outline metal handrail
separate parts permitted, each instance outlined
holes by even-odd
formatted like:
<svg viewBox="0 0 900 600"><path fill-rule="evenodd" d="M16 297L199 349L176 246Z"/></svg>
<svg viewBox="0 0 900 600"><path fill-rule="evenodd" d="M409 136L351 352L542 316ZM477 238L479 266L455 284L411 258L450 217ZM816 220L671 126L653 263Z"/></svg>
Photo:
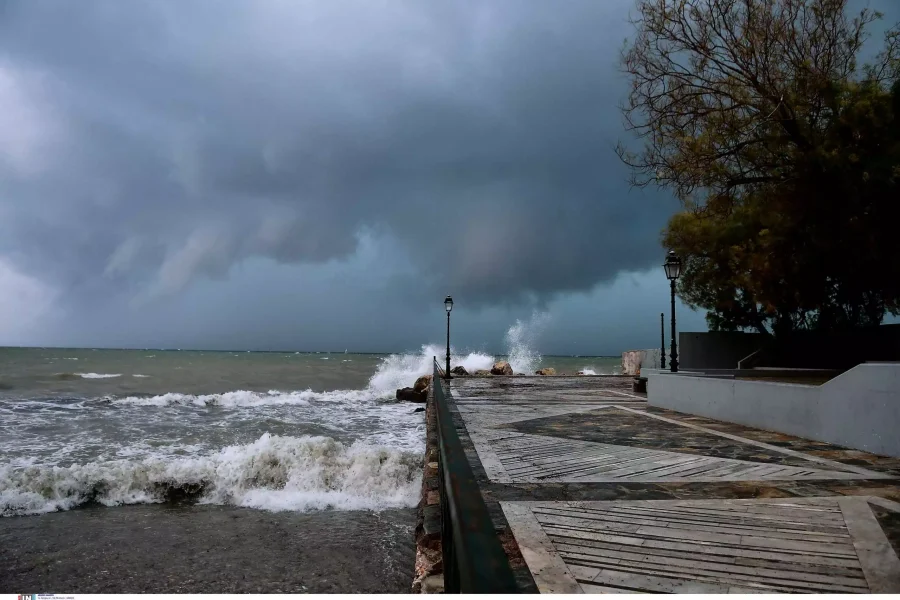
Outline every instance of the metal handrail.
<svg viewBox="0 0 900 600"><path fill-rule="evenodd" d="M445 593L519 593L506 553L499 540L457 432L447 402L448 389L445 393L440 376L441 372L435 356L432 382L439 451L439 483L442 521L441 530Z"/></svg>

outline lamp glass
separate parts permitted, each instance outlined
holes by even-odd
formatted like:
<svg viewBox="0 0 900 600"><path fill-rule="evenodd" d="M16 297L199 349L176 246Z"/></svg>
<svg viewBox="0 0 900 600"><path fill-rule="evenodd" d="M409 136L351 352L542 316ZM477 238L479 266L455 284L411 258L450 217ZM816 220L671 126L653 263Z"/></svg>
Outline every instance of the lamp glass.
<svg viewBox="0 0 900 600"><path fill-rule="evenodd" d="M444 303L445 303L445 308L448 313L452 310L453 305L453 301L451 296L447 296Z"/></svg>
<svg viewBox="0 0 900 600"><path fill-rule="evenodd" d="M680 276L682 267L682 260L672 251L670 251L663 266L668 280L676 280Z"/></svg>

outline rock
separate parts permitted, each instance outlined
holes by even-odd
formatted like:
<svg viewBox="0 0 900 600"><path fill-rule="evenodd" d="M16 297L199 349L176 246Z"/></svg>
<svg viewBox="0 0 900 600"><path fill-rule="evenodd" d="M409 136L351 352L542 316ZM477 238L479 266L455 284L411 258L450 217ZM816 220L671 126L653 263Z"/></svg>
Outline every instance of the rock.
<svg viewBox="0 0 900 600"><path fill-rule="evenodd" d="M452 369L451 368L451 373L456 375L463 376L468 376L469 374L466 369L462 366L457 366Z"/></svg>
<svg viewBox="0 0 900 600"><path fill-rule="evenodd" d="M544 376L551 376L556 375L556 372L554 368L543 368L538 370L534 373L537 375Z"/></svg>
<svg viewBox="0 0 900 600"><path fill-rule="evenodd" d="M577 374L575 375L579 376L583 376L586 374L582 371L579 371L575 373Z"/></svg>
<svg viewBox="0 0 900 600"><path fill-rule="evenodd" d="M404 401L408 401L418 403L426 403L427 399L427 390L417 391L412 388L406 387L397 390L396 395L397 400Z"/></svg>
<svg viewBox="0 0 900 600"><path fill-rule="evenodd" d="M414 391L419 392L426 391L431 385L433 375L425 375L418 378L415 382L413 387Z"/></svg>
<svg viewBox="0 0 900 600"><path fill-rule="evenodd" d="M481 369L483 370L476 370L473 375L476 377L488 377L492 375L491 371Z"/></svg>
<svg viewBox="0 0 900 600"><path fill-rule="evenodd" d="M513 370L507 361L497 361L492 367L490 371L492 375L514 375Z"/></svg>
<svg viewBox="0 0 900 600"><path fill-rule="evenodd" d="M426 408L422 407L416 407L418 408L414 409L413 413L424 412Z"/></svg>
<svg viewBox="0 0 900 600"><path fill-rule="evenodd" d="M424 578L421 584L421 594L442 594L444 591L444 582L442 573L437 575L430 575Z"/></svg>

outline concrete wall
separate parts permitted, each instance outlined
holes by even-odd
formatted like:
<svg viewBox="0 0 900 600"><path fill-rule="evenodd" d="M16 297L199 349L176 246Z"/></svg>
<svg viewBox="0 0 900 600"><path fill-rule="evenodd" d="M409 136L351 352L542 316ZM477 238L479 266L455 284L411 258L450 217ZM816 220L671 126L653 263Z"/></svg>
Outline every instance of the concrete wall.
<svg viewBox="0 0 900 600"><path fill-rule="evenodd" d="M835 444L878 454L900 457L900 363L864 363L819 386L812 386L667 374L663 372L648 373L648 399L650 405Z"/></svg>
<svg viewBox="0 0 900 600"><path fill-rule="evenodd" d="M633 350L622 352L622 366L623 374L628 375L635 375L639 369L658 369L660 365L660 349L648 349L644 350Z"/></svg>

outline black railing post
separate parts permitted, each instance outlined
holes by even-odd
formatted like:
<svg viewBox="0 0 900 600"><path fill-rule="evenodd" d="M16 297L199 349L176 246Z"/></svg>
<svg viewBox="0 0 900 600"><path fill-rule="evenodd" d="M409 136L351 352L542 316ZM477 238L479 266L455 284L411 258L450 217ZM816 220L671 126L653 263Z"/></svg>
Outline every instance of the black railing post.
<svg viewBox="0 0 900 600"><path fill-rule="evenodd" d="M670 362L671 372L676 373L678 370L677 347L676 336L675 300L676 282L674 279L670 281L671 287L671 351Z"/></svg>
<svg viewBox="0 0 900 600"><path fill-rule="evenodd" d="M660 366L660 370L665 369L665 339L664 341L665 334L664 313L661 313L661 345Z"/></svg>

